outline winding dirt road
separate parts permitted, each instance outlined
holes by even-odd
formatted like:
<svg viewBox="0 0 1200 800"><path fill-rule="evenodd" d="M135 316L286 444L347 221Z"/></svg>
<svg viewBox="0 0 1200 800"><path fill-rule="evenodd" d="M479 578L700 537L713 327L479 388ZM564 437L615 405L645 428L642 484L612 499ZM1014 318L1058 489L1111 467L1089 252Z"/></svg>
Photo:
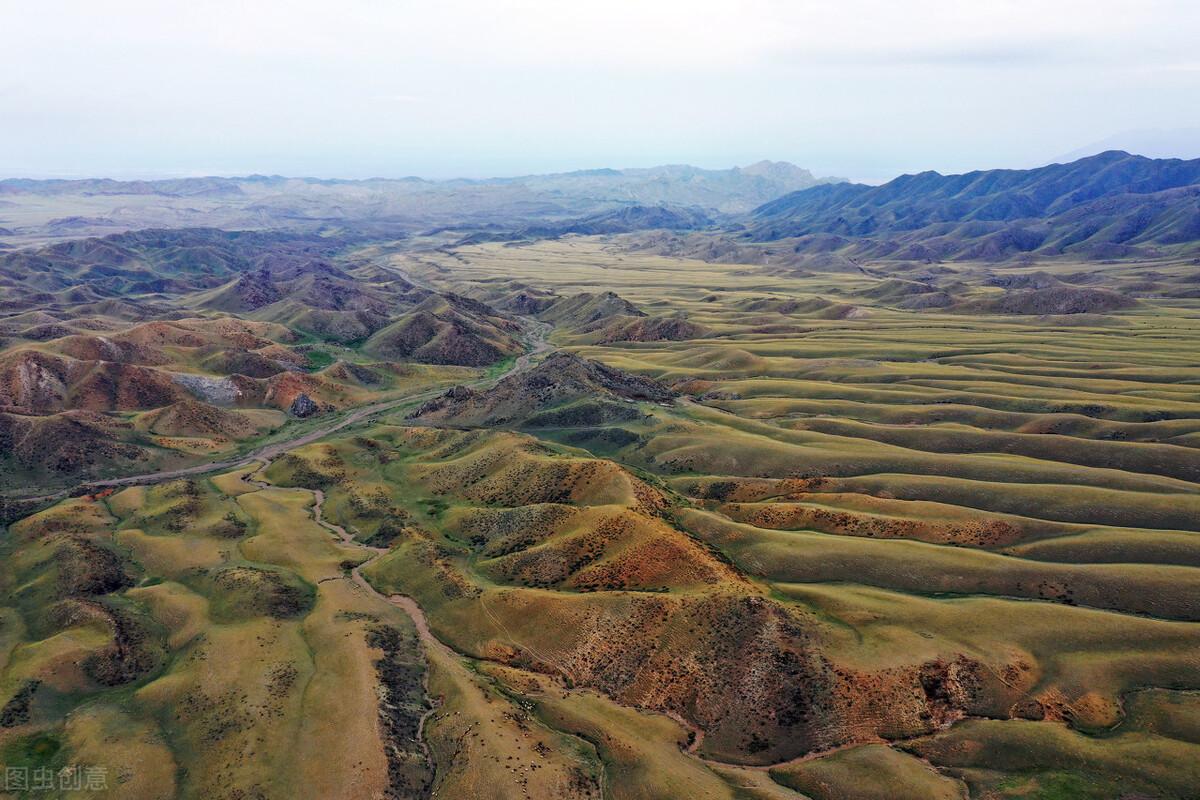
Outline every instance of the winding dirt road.
<svg viewBox="0 0 1200 800"><path fill-rule="evenodd" d="M441 387L360 407L318 428L287 440L270 443L243 455L222 461L207 462L189 467L103 480L88 481L52 494L32 496L9 495L6 499L18 502L34 501L49 502L82 492L91 493L108 488L153 484L179 478L235 469L257 462L269 462L289 450L312 443L341 430L401 406L423 402L438 396L447 389ZM483 378L463 384L472 388L487 388L510 376L529 369L537 357L555 348L546 339L552 326L530 318L522 318L525 328L526 352L517 358L509 369L494 378Z"/></svg>
<svg viewBox="0 0 1200 800"><path fill-rule="evenodd" d="M323 518L323 508L325 497L323 490L317 489L308 489L313 493L315 501L311 509L315 522L338 537L343 544L372 553L371 557L351 570L351 576L354 582L370 595L405 611L412 621L423 643L448 657L457 658L464 657L445 644L431 632L426 616L416 601L409 597L401 594L386 595L376 590L360 571L391 551L389 548L371 546L358 541L341 526L327 521ZM262 488L275 488L270 484L254 480L253 474L245 476L246 481ZM270 464L264 461L264 468Z"/></svg>

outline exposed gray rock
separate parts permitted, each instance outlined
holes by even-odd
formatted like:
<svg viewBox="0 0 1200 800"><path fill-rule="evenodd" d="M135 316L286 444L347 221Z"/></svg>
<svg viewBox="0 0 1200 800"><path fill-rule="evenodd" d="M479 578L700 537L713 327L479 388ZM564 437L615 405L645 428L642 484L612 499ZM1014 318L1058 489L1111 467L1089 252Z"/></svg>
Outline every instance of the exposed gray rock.
<svg viewBox="0 0 1200 800"><path fill-rule="evenodd" d="M320 407L306 394L302 393L296 397L289 409L290 414L298 418L306 418L314 415L320 413Z"/></svg>
<svg viewBox="0 0 1200 800"><path fill-rule="evenodd" d="M229 377L216 378L207 376L183 373L173 373L171 377L178 384L182 386L202 401L218 405L231 405L235 403L241 393L235 382Z"/></svg>

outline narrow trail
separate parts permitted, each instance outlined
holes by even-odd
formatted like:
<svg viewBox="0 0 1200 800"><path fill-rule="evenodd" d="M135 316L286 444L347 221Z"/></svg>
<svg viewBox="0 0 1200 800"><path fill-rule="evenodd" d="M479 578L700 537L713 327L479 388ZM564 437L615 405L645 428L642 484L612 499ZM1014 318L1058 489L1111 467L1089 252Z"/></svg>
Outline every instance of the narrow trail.
<svg viewBox="0 0 1200 800"><path fill-rule="evenodd" d="M375 547L359 542L342 526L326 521L323 516L323 508L326 497L322 489L307 489L314 495L314 503L309 508L315 523L337 537L341 544L372 553L369 558L351 569L350 578L355 586L366 595L403 611L412 622L428 658L431 650L444 659L458 659L462 657L432 634L423 611L413 599L402 595L387 596L378 591L362 574L361 570L390 552L389 548ZM430 700L430 706L419 719L416 734L427 761L432 766L434 762L432 750L424 734L426 723L438 709L439 705L429 692L429 675L427 670L422 679L423 691ZM272 463L266 459L260 459L262 467L243 476L243 481L262 489L279 488L255 477ZM324 580L343 580L343 576Z"/></svg>
<svg viewBox="0 0 1200 800"><path fill-rule="evenodd" d="M423 611L413 598L400 594L386 595L378 591L362 574L362 570L390 552L389 548L371 546L360 542L342 526L324 520L323 509L326 497L322 489L305 489L314 495L314 503L309 508L315 523L331 533L343 544L373 554L368 558L350 570L350 579L370 596L403 610L412 621L423 644L436 650L444 656L457 659L464 657L445 644L432 633ZM280 488L255 477L270 465L270 459L259 458L260 468L243 476L243 481L262 489Z"/></svg>
<svg viewBox="0 0 1200 800"><path fill-rule="evenodd" d="M575 685L576 680L572 672L561 663L539 652L530 646L522 644L515 638L504 624L487 606L484 595L480 593L479 600L481 608L490 621L501 631L511 645L518 649L524 650L536 659L557 669L566 679L571 686Z"/></svg>

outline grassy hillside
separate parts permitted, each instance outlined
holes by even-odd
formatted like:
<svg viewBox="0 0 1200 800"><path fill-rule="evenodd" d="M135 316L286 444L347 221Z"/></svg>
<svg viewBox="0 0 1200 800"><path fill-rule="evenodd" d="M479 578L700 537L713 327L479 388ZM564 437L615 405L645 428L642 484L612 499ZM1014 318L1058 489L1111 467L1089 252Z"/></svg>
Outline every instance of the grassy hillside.
<svg viewBox="0 0 1200 800"><path fill-rule="evenodd" d="M256 437L284 411L267 403L226 406L155 394L143 406L92 361L157 372L185 363L197 375L262 356L297 363L280 374L337 387L350 405L408 386L463 383L285 450L243 469L68 499L10 525L0 557L0 763L33 766L104 763L133 775L112 797L217 796L636 798L1192 798L1200 749L1200 300L1175 290L1196 280L1189 260L926 264L925 275L806 270L650 255L627 240L568 237L532 244L493 243L402 254L367 246L340 257L402 272L446 325L539 316L554 349L501 361L516 371L485 385L479 368L385 367L411 342L403 322L361 342L336 340L246 311L237 331L203 313L104 332L25 339L6 352L8 402L94 403L82 425L124 419L116 441ZM1132 301L1071 314L1024 294L1084 286ZM664 321L687 321L687 339L648 337ZM382 282L377 274L344 299L370 304ZM29 380L32 363L59 382Z"/></svg>

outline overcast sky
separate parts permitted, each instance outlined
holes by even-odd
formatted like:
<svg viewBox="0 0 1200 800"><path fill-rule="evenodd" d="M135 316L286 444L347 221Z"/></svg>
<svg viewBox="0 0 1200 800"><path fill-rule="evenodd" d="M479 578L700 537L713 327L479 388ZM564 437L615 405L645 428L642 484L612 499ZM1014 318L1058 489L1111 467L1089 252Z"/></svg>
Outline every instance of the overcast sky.
<svg viewBox="0 0 1200 800"><path fill-rule="evenodd" d="M722 167L765 159L790 160L817 172L878 181L908 171L1033 166L1133 128L1187 143L1200 128L1200 1L1188 0L526 0L521 1L409 0L196 0L190 3L124 0L0 0L0 176L134 176L271 173L329 176L482 176L669 163Z"/></svg>

